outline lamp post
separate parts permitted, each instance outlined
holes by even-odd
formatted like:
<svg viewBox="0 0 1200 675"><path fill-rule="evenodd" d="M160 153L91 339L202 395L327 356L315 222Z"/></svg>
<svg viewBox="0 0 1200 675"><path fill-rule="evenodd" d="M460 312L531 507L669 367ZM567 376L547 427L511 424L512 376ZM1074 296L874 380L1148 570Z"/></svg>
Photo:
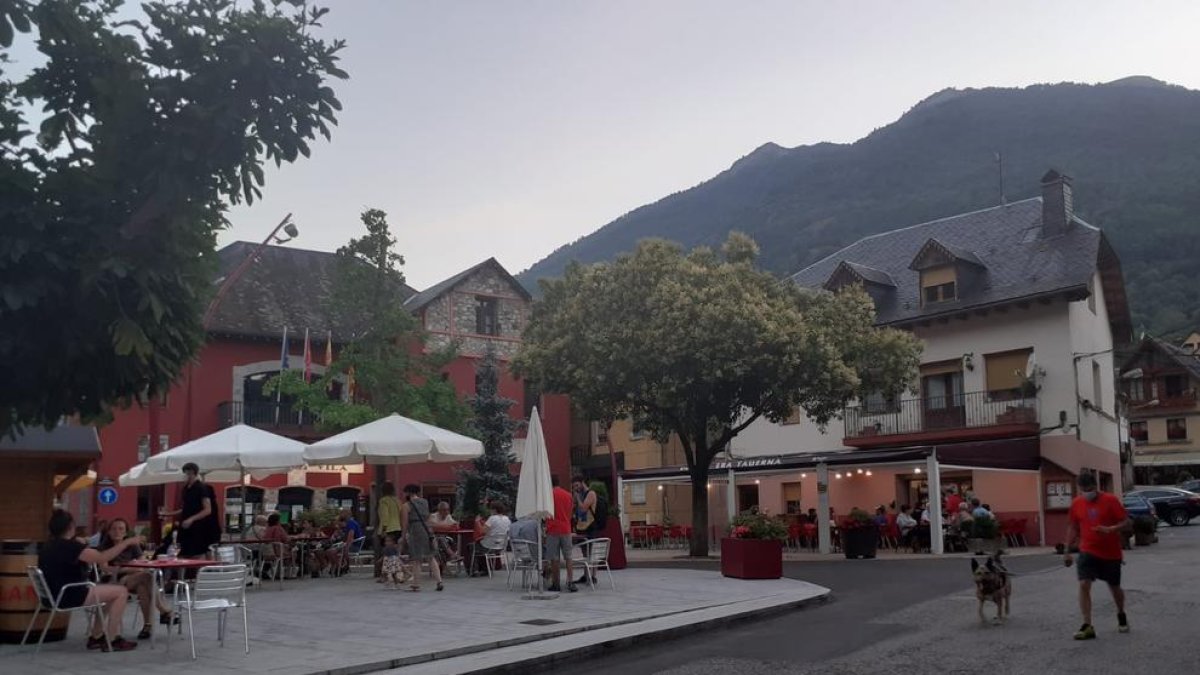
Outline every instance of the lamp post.
<svg viewBox="0 0 1200 675"><path fill-rule="evenodd" d="M212 317L229 290L257 258L260 252L270 243L283 244L299 236L298 228L291 220L293 214L289 213L277 224L266 238L252 250L222 282L202 317L202 330L206 337ZM182 443L192 440L192 423L194 359L189 361L187 369L187 385L185 395ZM148 423L150 434L149 455L156 455L159 451L159 402L157 397L152 397L148 407ZM151 488L150 496L151 524L151 533L161 533L161 521L158 510L164 503L165 485ZM246 497L245 485L241 485L243 504ZM281 230L285 233L286 237L278 236Z"/></svg>

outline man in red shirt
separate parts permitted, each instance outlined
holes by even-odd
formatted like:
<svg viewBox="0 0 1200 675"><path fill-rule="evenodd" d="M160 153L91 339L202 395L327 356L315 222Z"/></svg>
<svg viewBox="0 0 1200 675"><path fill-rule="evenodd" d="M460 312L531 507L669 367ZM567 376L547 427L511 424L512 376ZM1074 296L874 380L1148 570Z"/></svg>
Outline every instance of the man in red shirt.
<svg viewBox="0 0 1200 675"><path fill-rule="evenodd" d="M947 494L945 502L945 511L952 516L958 513L959 507L963 502L962 498L959 495L956 486L952 485L947 488Z"/></svg>
<svg viewBox="0 0 1200 675"><path fill-rule="evenodd" d="M553 490L552 494L555 507L554 517L546 522L547 542L547 553L551 563L552 584L549 590L555 592L561 592L560 581L560 558L566 561L566 576L568 583L567 590L575 593L578 589L573 577L572 562L572 517L575 506L575 500L571 493L560 487L558 476L554 475L552 479Z"/></svg>
<svg viewBox="0 0 1200 675"><path fill-rule="evenodd" d="M1121 532L1131 527L1131 522L1120 499L1114 495L1098 491L1094 474L1084 471L1077 479L1080 495L1073 500L1069 513L1067 540L1068 549L1063 562L1068 566L1072 565L1071 549L1078 540L1077 576L1079 581L1079 602L1084 624L1074 636L1076 640L1094 639L1096 635L1092 622L1091 584L1094 580L1107 582L1117 608L1119 632L1125 633L1129 631L1124 604L1124 593L1120 586L1122 558Z"/></svg>

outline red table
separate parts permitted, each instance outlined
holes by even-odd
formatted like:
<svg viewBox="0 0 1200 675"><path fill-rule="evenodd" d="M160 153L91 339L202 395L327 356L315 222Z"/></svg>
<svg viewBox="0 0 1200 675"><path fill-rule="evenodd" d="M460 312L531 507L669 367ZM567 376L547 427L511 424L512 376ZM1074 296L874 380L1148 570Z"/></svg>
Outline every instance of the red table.
<svg viewBox="0 0 1200 675"><path fill-rule="evenodd" d="M121 563L116 567L159 570L182 569L194 569L221 564L219 561L203 559L175 558L177 559L151 560L138 559Z"/></svg>

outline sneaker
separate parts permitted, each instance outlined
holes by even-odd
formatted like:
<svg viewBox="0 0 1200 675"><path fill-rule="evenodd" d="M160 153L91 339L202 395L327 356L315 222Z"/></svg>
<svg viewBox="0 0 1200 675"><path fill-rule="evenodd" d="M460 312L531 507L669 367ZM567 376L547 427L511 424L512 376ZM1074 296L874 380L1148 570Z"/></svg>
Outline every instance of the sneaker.
<svg viewBox="0 0 1200 675"><path fill-rule="evenodd" d="M1130 630L1127 619L1126 615L1124 612L1118 613L1118 633L1128 633Z"/></svg>
<svg viewBox="0 0 1200 675"><path fill-rule="evenodd" d="M103 636L99 637L88 637L86 647L89 650L102 649L105 645L105 640Z"/></svg>
<svg viewBox="0 0 1200 675"><path fill-rule="evenodd" d="M561 593L561 587L556 584L547 588L547 592ZM569 587L574 586L572 583Z"/></svg>
<svg viewBox="0 0 1200 675"><path fill-rule="evenodd" d="M1089 624L1083 624L1078 632L1074 636L1074 640L1086 640L1095 639L1096 635L1094 627Z"/></svg>
<svg viewBox="0 0 1200 675"><path fill-rule="evenodd" d="M574 593L578 591L578 587L576 583L573 582L568 584L567 589L569 592Z"/></svg>

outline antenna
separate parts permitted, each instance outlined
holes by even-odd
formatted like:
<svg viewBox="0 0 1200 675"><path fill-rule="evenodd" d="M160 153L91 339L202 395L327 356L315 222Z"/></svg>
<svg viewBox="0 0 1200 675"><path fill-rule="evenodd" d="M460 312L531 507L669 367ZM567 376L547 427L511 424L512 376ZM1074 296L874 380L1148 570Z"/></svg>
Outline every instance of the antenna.
<svg viewBox="0 0 1200 675"><path fill-rule="evenodd" d="M1006 205L1007 203L1004 186L1003 158L1001 152L997 151L995 154L995 159L997 164L1000 202L1001 205Z"/></svg>

